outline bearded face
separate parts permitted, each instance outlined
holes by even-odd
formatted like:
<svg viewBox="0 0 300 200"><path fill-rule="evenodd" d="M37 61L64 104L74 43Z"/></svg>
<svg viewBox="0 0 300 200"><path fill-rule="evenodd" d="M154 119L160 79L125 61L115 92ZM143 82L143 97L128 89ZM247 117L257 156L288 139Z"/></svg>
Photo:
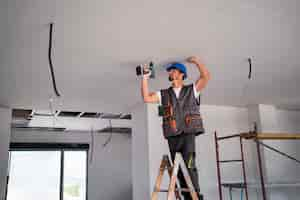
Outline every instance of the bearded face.
<svg viewBox="0 0 300 200"><path fill-rule="evenodd" d="M184 75L180 70L176 69L171 69L168 71L169 75L169 79L170 81L179 80L183 80Z"/></svg>

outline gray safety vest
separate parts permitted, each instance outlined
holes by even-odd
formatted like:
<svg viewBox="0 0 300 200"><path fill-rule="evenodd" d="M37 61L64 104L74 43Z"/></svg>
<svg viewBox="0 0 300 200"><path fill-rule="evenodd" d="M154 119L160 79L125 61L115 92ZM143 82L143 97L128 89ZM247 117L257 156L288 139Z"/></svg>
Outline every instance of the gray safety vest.
<svg viewBox="0 0 300 200"><path fill-rule="evenodd" d="M198 135L204 133L203 122L200 113L200 97L196 98L194 94L193 85L183 86L180 92L178 100L172 88L165 89L161 90L162 104L164 112L163 121L163 132L165 138L182 134L193 134ZM176 123L176 127L172 126L170 122L173 119ZM170 105L172 110L173 116L168 115L170 110L169 111ZM167 112L168 114L164 113Z"/></svg>

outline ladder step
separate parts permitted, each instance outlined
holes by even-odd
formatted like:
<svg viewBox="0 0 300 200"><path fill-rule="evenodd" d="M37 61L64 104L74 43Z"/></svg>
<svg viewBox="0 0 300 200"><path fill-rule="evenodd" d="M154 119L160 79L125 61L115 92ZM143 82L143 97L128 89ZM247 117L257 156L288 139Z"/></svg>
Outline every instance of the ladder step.
<svg viewBox="0 0 300 200"><path fill-rule="evenodd" d="M175 189L175 191L182 192L189 192L191 191L187 188L183 188L181 189ZM158 192L168 192L168 190L166 189L163 189L159 190L155 190Z"/></svg>
<svg viewBox="0 0 300 200"><path fill-rule="evenodd" d="M222 163L236 162L242 162L244 160L222 160L217 162Z"/></svg>
<svg viewBox="0 0 300 200"><path fill-rule="evenodd" d="M236 137L240 137L240 134L233 134L235 135L230 135L221 137L217 137L217 140L222 140Z"/></svg>
<svg viewBox="0 0 300 200"><path fill-rule="evenodd" d="M224 187L233 188L245 188L246 186L247 185L243 182L237 182L235 183L224 183L220 184Z"/></svg>

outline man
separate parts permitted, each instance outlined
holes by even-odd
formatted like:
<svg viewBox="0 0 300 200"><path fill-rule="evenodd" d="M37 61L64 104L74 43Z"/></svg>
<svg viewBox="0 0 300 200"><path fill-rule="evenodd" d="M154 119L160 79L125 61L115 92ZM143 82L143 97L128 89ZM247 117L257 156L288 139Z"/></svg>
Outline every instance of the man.
<svg viewBox="0 0 300 200"><path fill-rule="evenodd" d="M200 93L205 87L210 79L210 74L205 65L201 63L197 57L193 56L187 59L188 62L196 65L199 71L199 78L194 84L184 85L184 81L187 77L187 71L185 66L181 63L172 63L167 68L169 75L169 79L172 83L172 87L156 92L149 92L148 81L149 74L143 76L142 83L142 95L145 103L160 103L163 117L163 130L164 136L168 141L168 143L172 160L174 161L176 152L180 152L182 155L190 175L196 191L200 191L199 187L198 176L195 160L195 137L200 134L204 133L200 111ZM182 188L187 188L187 185L180 169L178 176L179 181ZM185 200L190 200L192 199L189 193L185 192L183 194ZM198 193L199 199L203 199L202 195Z"/></svg>

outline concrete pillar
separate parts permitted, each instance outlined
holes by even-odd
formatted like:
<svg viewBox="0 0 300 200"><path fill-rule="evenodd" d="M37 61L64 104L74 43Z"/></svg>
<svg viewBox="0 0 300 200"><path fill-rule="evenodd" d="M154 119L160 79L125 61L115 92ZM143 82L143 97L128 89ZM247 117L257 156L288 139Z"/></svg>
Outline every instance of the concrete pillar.
<svg viewBox="0 0 300 200"><path fill-rule="evenodd" d="M133 178L133 200L149 199L153 190L156 178L158 173L160 162L162 158L163 154L169 154L167 141L164 139L161 126L161 118L157 117L158 113L158 109L157 104L145 104L141 103L135 107L132 113L133 120L132 147L132 155L133 161L132 165L133 171L132 170ZM167 172L165 173L164 180L162 186L167 189L168 177Z"/></svg>
<svg viewBox="0 0 300 200"><path fill-rule="evenodd" d="M156 104L149 104L147 105L148 117L148 139L149 161L149 165L150 187L150 192L152 192L158 173L160 164L162 159L163 154L169 154L168 144L166 139L163 136L162 125L161 127L162 122L162 118L158 116L158 105ZM168 188L169 178L169 177L166 171L163 178L162 186L161 187L165 189ZM159 194L160 199L166 199L165 194Z"/></svg>
<svg viewBox="0 0 300 200"><path fill-rule="evenodd" d="M261 104L257 105L252 105L248 106L248 111L249 125L252 131L254 126L253 124L256 123L258 132L275 132L279 130L279 124L277 118L277 110L275 106L271 105L268 105ZM253 160L256 161L252 163L252 168L254 171L255 183L256 181L260 187L261 182L260 177L258 164L257 151L256 144L252 145L252 152ZM268 168L267 164L268 160L266 156L266 149L261 146L260 147L261 156L262 162L262 168L264 176L264 181L266 185L269 181L268 172ZM261 188L257 190L258 199L262 199L262 190ZM270 190L265 189L266 194L266 198L269 199L270 195ZM261 142L265 142L267 141L263 141Z"/></svg>
<svg viewBox="0 0 300 200"><path fill-rule="evenodd" d="M149 191L150 186L149 165L149 158L148 129L148 125L147 106L141 102L135 106L132 111L132 172L133 194L133 200L149 199L150 193L150 189Z"/></svg>
<svg viewBox="0 0 300 200"><path fill-rule="evenodd" d="M6 189L7 183L8 159L9 155L8 151L9 149L10 135L11 112L11 109L2 107L0 107L0 199L5 199Z"/></svg>
<svg viewBox="0 0 300 200"><path fill-rule="evenodd" d="M260 104L259 109L261 128L261 132L282 133L297 133L297 127L300 127L298 124L300 114L295 111L286 111L278 109L275 105L268 105ZM265 180L270 183L279 182L288 182L293 183L299 180L298 172L300 167L295 163L284 157L263 147L265 178ZM286 153L297 157L297 152L299 152L299 141L287 140L289 141L279 140L265 140L264 143L280 150ZM267 191L267 199L298 199L299 191L295 188L269 188Z"/></svg>

